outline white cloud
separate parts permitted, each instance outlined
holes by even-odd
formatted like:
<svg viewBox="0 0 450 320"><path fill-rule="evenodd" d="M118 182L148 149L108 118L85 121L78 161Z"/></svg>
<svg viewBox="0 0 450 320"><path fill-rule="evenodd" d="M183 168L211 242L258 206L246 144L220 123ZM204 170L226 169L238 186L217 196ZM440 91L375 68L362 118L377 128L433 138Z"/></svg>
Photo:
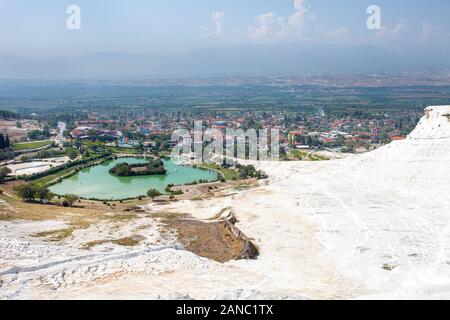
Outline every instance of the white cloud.
<svg viewBox="0 0 450 320"><path fill-rule="evenodd" d="M397 23L391 28L383 26L381 30L375 33L375 38L380 39L386 39L393 40L397 39L400 35L408 30L408 28L406 20L400 19L399 19Z"/></svg>
<svg viewBox="0 0 450 320"><path fill-rule="evenodd" d="M305 15L308 11L305 7L305 0L294 0L294 4L295 12L293 15L289 16L288 20L289 26L295 28L299 28L303 22L305 17Z"/></svg>
<svg viewBox="0 0 450 320"><path fill-rule="evenodd" d="M283 18L276 16L273 12L269 12L258 16L257 19L259 23L259 26L255 28L251 28L251 29L248 35L250 38L258 40L270 40L282 37L286 34L286 26Z"/></svg>
<svg viewBox="0 0 450 320"><path fill-rule="evenodd" d="M203 28L204 34L205 36L214 35L219 35L223 34L224 30L223 22L224 18L224 12L216 11L211 14L211 18L214 24L214 29L209 28L205 26L201 26L202 30Z"/></svg>
<svg viewBox="0 0 450 320"><path fill-rule="evenodd" d="M267 41L291 37L299 34L303 27L306 20L314 20L314 16L310 12L305 5L306 0L294 0L293 5L296 12L286 18L277 16L274 12L268 12L257 17L259 26L250 28L248 33L248 37L253 39Z"/></svg>

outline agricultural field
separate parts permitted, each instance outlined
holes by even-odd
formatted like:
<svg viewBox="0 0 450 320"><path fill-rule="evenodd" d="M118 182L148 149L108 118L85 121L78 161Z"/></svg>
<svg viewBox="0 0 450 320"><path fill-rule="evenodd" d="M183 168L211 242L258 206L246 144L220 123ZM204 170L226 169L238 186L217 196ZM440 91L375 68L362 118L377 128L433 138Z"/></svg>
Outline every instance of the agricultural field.
<svg viewBox="0 0 450 320"><path fill-rule="evenodd" d="M12 149L16 151L26 150L31 149L35 149L50 145L53 142L50 140L46 140L44 141L37 141L20 143L16 143L12 144Z"/></svg>

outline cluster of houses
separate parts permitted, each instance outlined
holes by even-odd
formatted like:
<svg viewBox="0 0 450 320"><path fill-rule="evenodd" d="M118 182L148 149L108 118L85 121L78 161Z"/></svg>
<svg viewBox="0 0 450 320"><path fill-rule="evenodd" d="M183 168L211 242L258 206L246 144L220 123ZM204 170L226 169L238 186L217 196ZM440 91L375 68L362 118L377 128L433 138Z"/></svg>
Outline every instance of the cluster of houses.
<svg viewBox="0 0 450 320"><path fill-rule="evenodd" d="M218 113L212 114L199 113L169 112L165 113L157 112L152 114L135 116L121 116L114 119L103 119L98 115L91 115L89 120L79 121L79 126L72 130L71 134L74 139L86 139L94 135L107 138L111 145L126 148L133 148L140 145L154 144L152 140L143 137L156 136L162 136L160 143L170 147L178 142L170 140L171 133L178 128L186 129L192 133L195 121L202 121L202 129L211 128L220 130L226 139L227 129L243 129L254 128L277 129L280 133L280 144L286 148L308 149L314 146L320 145L337 147L346 141L355 142L362 142L372 144L387 140L396 140L403 139L401 132L396 126L396 119L387 117L382 120L352 117L341 119L330 115L316 114L289 116L283 112L275 112L271 113L242 111L227 115Z"/></svg>
<svg viewBox="0 0 450 320"><path fill-rule="evenodd" d="M364 142L370 144L377 144L384 140L401 140L406 138L401 134L401 130L395 128L395 120L390 120L384 121L382 127L377 121L371 120L343 120L337 119L325 126L318 125L316 129L326 127L330 130L324 131L319 131L309 130L303 126L299 126L296 130L290 130L287 136L287 140L289 147L299 149L310 149L312 146L312 141L319 142L323 145L332 145L336 146L345 142ZM382 135L383 129L386 132Z"/></svg>
<svg viewBox="0 0 450 320"><path fill-rule="evenodd" d="M122 132L118 130L100 129L95 128L86 126L79 126L77 127L71 131L71 134L72 138L77 139L89 139L89 137L93 134L98 135L96 136L110 137L114 139L119 139L123 137L123 136Z"/></svg>

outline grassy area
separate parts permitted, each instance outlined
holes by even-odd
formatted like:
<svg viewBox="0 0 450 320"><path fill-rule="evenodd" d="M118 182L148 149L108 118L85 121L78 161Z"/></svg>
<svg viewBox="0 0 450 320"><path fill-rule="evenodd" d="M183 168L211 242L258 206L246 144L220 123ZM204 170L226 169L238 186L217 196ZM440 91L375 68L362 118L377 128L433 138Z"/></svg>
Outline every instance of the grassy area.
<svg viewBox="0 0 450 320"><path fill-rule="evenodd" d="M171 151L169 150L162 150L158 151L159 156L162 157L170 157L171 155Z"/></svg>
<svg viewBox="0 0 450 320"><path fill-rule="evenodd" d="M85 221L88 222L94 220L104 219L105 213L110 211L108 209L98 206L97 207L81 208L69 207L67 208L59 206L56 200L50 205L41 205L43 204L25 202L8 196L4 194L0 196L0 198L5 204L0 203L0 220L14 220L18 219L23 220L39 221L54 220L58 219L58 217L64 219L71 218L71 221L68 223L71 228L80 228L85 226Z"/></svg>
<svg viewBox="0 0 450 320"><path fill-rule="evenodd" d="M65 229L61 229L48 231L40 232L31 235L32 237L47 238L47 240L53 242L57 241L61 241L71 236L75 230L75 229L71 228L67 228Z"/></svg>
<svg viewBox="0 0 450 320"><path fill-rule="evenodd" d="M6 214L3 214L3 211L0 215L0 221L10 221L15 220L12 217Z"/></svg>
<svg viewBox="0 0 450 320"><path fill-rule="evenodd" d="M292 150L290 153L295 160L299 160L316 161L320 161L331 160L327 157L323 156L317 154L305 152L306 151Z"/></svg>
<svg viewBox="0 0 450 320"><path fill-rule="evenodd" d="M137 246L144 238L140 236L134 236L130 237L127 237L119 239L113 240L97 240L85 243L83 246L84 249L89 249L98 245L109 243L115 244L121 246Z"/></svg>
<svg viewBox="0 0 450 320"><path fill-rule="evenodd" d="M12 149L16 151L18 151L30 149L35 149L43 147L51 144L52 142L51 140L48 140L44 141L37 141L20 143L16 143L11 145Z"/></svg>
<svg viewBox="0 0 450 320"><path fill-rule="evenodd" d="M109 147L105 147L108 149L112 152L114 153L121 154L140 154L142 153L141 150L133 148L127 148Z"/></svg>
<svg viewBox="0 0 450 320"><path fill-rule="evenodd" d="M207 164L205 163L198 167L214 170L216 170L220 172L226 180L235 180L239 179L239 173L236 171L231 169L227 169L220 166L221 165L213 164Z"/></svg>
<svg viewBox="0 0 450 320"><path fill-rule="evenodd" d="M33 181L34 184L41 186L46 186L56 179L61 178L66 175L75 170L77 169L73 168L68 168L68 169L60 171L54 174L43 177L39 179Z"/></svg>

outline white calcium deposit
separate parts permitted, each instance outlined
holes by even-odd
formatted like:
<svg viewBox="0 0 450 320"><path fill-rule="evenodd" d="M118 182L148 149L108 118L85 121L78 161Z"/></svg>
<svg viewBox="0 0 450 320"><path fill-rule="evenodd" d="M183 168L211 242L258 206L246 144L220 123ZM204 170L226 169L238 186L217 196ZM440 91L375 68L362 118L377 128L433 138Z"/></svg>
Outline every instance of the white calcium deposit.
<svg viewBox="0 0 450 320"><path fill-rule="evenodd" d="M234 212L238 219L237 225L260 249L259 259L234 261L222 264L199 257L174 244L163 246L142 245L138 248L107 251L89 251L65 244L52 244L17 238L23 228L30 228L30 223L3 222L0 229L0 298L9 299L32 298L163 298L187 299L210 298L240 299L255 298L297 299L302 298L324 299L391 298L450 299L450 106L428 107L424 116L416 128L406 140L394 142L375 151L338 160L318 162L275 162L257 164L271 176L259 188L236 192L232 196L202 201L182 201L158 207L160 211L189 213L200 219L210 218L226 209ZM150 203L147 210L156 209Z"/></svg>

